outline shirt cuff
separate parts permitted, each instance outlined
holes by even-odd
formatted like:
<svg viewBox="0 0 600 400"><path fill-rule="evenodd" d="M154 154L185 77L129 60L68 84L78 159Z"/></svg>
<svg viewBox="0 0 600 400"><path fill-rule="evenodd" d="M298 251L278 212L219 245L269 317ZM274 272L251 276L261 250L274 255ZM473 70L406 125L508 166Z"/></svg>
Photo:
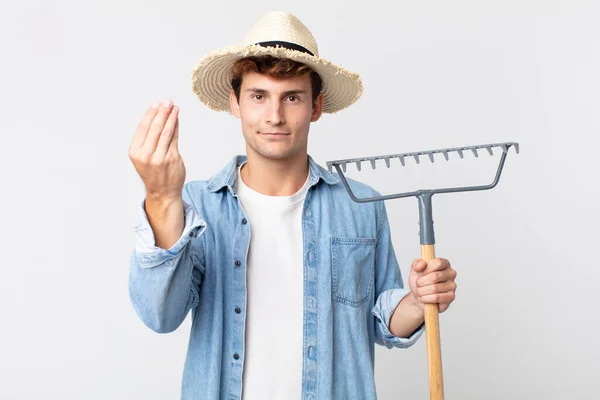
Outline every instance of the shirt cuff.
<svg viewBox="0 0 600 400"><path fill-rule="evenodd" d="M424 332L424 323L407 338L402 338L394 336L390 331L389 326L390 319L401 300L410 293L409 289L398 289L390 289L382 293L379 297L373 309L372 313L377 319L377 325L384 338L386 347L391 348L391 347L406 348L411 347Z"/></svg>
<svg viewBox="0 0 600 400"><path fill-rule="evenodd" d="M151 227L144 208L145 198L139 206L135 226L135 252L141 267L149 268L160 264L167 260L176 256L179 252L191 239L200 237L205 230L207 226L205 222L195 210L193 206L184 200L183 203L184 221L185 225L182 234L176 243L168 249L163 249L156 246L154 234Z"/></svg>

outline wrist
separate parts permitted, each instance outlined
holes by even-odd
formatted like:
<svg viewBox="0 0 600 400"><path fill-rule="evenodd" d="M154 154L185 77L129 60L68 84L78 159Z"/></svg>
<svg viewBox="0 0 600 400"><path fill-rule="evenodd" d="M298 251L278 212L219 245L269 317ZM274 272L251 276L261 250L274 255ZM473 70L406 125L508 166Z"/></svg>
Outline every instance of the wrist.
<svg viewBox="0 0 600 400"><path fill-rule="evenodd" d="M404 338L408 337L424 323L424 309L421 304L411 292L402 298L393 313L390 319L390 332L395 336Z"/></svg>
<svg viewBox="0 0 600 400"><path fill-rule="evenodd" d="M414 294L411 292L402 299L401 303L405 302L405 307L407 314L411 316L415 320L424 320L424 306L417 298Z"/></svg>
<svg viewBox="0 0 600 400"><path fill-rule="evenodd" d="M168 208L175 204L183 204L182 194L176 195L166 195L164 194L147 192L146 197L146 204L150 204L155 207Z"/></svg>

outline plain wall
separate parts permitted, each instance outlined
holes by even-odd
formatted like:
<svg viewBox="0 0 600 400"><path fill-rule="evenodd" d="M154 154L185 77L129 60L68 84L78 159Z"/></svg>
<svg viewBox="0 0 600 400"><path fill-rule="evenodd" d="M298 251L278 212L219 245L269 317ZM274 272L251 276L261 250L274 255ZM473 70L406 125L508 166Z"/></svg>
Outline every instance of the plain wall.
<svg viewBox="0 0 600 400"><path fill-rule="evenodd" d="M2 1L0 12L0 110L2 191L0 213L2 264L0 280L0 399L177 399L179 394L190 319L172 334L158 335L144 326L129 303L127 284L135 215L145 190L126 153L138 122L151 102L172 98L180 107L180 147L189 180L208 179L245 146L237 118L211 111L198 101L191 89L191 70L203 54L240 41L253 23L266 12L283 9L297 15L315 35L322 56L362 75L364 95L352 108L324 117L310 128L309 152L322 166L329 160L507 141L520 142L521 154L509 153L500 183L494 190L434 196L437 256L448 258L458 273L457 299L440 318L446 399L594 399L600 370L598 291L600 270L594 250L598 242L598 169L600 38L598 1L398 1L378 2L306 1L284 4L278 1L232 2L180 1ZM498 157L482 155L408 166L347 172L387 194L424 186L491 182ZM376 379L380 399L428 399L425 338L407 350L376 348ZM387 201L395 251L406 279L411 261L419 256L418 211L416 199Z"/></svg>

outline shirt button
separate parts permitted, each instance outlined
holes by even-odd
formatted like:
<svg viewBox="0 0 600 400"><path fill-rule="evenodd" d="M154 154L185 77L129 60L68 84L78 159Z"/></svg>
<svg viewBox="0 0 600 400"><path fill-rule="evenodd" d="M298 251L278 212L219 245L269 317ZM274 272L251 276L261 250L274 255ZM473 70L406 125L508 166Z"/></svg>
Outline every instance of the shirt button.
<svg viewBox="0 0 600 400"><path fill-rule="evenodd" d="M189 237L194 237L194 235L195 235L193 231L190 231L189 233Z"/></svg>
<svg viewBox="0 0 600 400"><path fill-rule="evenodd" d="M242 219L242 223L243 225L247 224L247 219L245 218Z"/></svg>
<svg viewBox="0 0 600 400"><path fill-rule="evenodd" d="M234 264L235 264L236 267L239 267L241 264L242 263L238 260L236 260Z"/></svg>
<svg viewBox="0 0 600 400"><path fill-rule="evenodd" d="M236 309L235 307L235 312L238 314L242 313L241 312L241 310L238 306Z"/></svg>
<svg viewBox="0 0 600 400"><path fill-rule="evenodd" d="M233 356L234 359L237 360L239 359L239 356L236 352Z"/></svg>

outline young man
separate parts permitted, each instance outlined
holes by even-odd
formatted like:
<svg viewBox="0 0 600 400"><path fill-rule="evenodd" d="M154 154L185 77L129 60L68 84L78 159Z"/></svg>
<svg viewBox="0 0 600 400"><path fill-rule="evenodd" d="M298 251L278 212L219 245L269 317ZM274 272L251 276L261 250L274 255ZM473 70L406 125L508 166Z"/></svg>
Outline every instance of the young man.
<svg viewBox="0 0 600 400"><path fill-rule="evenodd" d="M293 15L278 12L267 14L251 29L241 46L216 51L202 58L194 72L194 90L203 102L215 110L229 111L241 121L247 156L235 156L221 171L207 181L185 182L185 169L178 151L178 108L169 102L149 108L131 143L129 155L147 190L136 224L136 246L131 258L130 289L131 302L142 321L157 333L174 331L192 309L192 326L182 385L182 399L375 399L374 366L374 343L403 349L412 345L423 332L423 303L438 303L442 313L454 299L456 273L446 259L413 262L409 278L410 289L405 289L392 244L384 202L361 204L351 201L338 177L315 163L306 151L310 124L318 120L323 112L336 112L354 103L363 91L359 76L319 58L316 43L307 28ZM354 180L348 180L354 192L361 197L379 194L372 188Z"/></svg>

